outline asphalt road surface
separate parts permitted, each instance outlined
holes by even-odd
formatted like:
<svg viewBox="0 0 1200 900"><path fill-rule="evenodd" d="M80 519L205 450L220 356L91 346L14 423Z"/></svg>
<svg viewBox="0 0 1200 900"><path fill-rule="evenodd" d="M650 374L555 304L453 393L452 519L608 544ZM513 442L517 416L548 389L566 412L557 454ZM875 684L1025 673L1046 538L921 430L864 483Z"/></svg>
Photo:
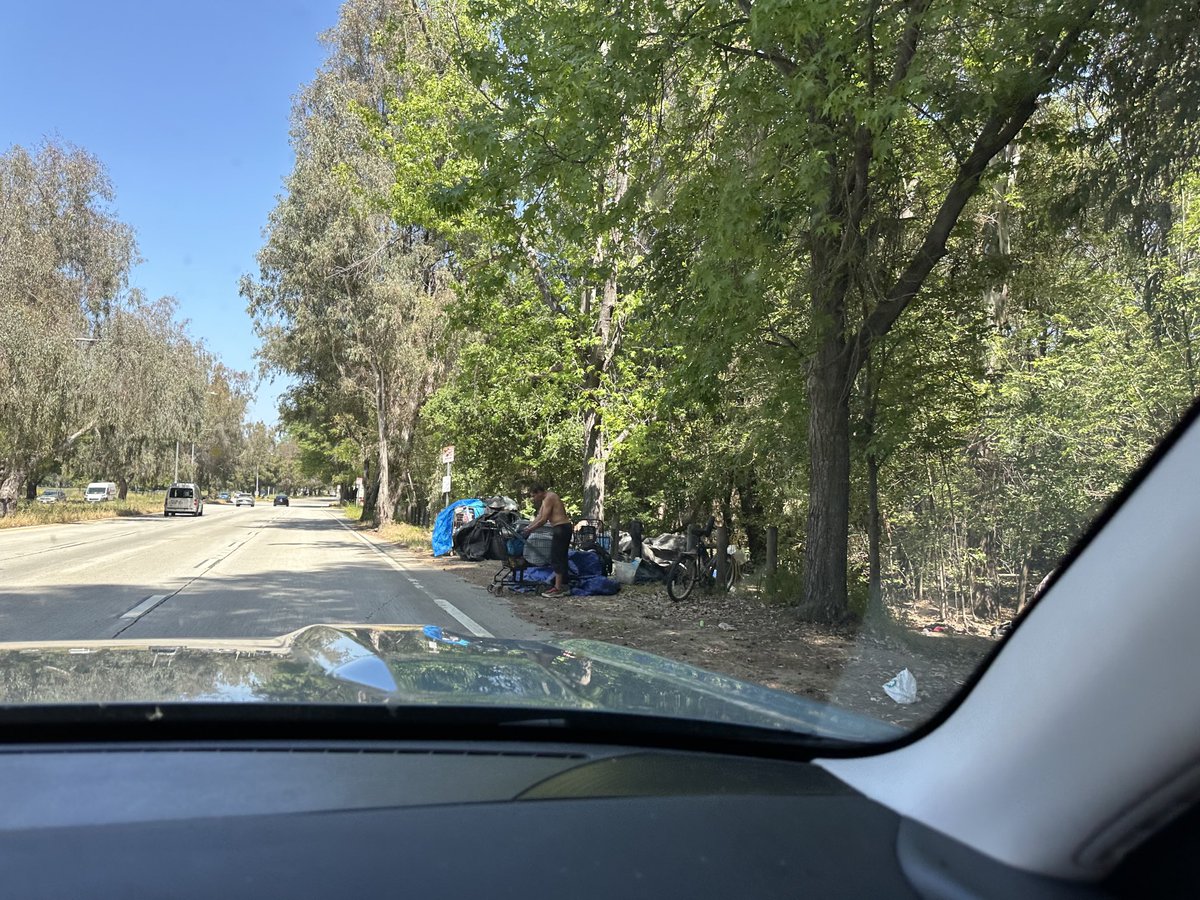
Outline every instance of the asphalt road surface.
<svg viewBox="0 0 1200 900"><path fill-rule="evenodd" d="M448 574L414 565L412 557L347 528L345 518L325 500L296 498L290 507L273 507L268 499L251 508L208 504L202 517L138 517L74 524L0 530L0 641L75 640L169 637L268 637L318 623L440 625L466 635L544 639L547 635L513 616L504 602Z"/></svg>

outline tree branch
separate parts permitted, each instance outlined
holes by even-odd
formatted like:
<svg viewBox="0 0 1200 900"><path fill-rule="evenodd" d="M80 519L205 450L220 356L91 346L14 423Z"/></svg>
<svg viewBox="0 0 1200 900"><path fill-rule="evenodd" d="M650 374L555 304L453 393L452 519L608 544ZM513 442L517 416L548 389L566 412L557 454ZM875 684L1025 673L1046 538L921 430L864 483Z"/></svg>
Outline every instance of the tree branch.
<svg viewBox="0 0 1200 900"><path fill-rule="evenodd" d="M778 51L753 51L753 55L770 62L785 76L792 77L799 71L799 66L793 61ZM752 15L753 6L750 0L737 0L737 4L742 10L748 22Z"/></svg>
<svg viewBox="0 0 1200 900"><path fill-rule="evenodd" d="M921 21L931 5L931 0L915 0L908 7L907 21L897 47L896 61L888 87L889 92L895 89L906 76L915 55L921 33Z"/></svg>
<svg viewBox="0 0 1200 900"><path fill-rule="evenodd" d="M739 47L712 40L713 45L728 52L741 56L748 57L770 62L776 65L784 75L793 76L799 70L797 66L785 57L769 54L761 50Z"/></svg>
<svg viewBox="0 0 1200 900"><path fill-rule="evenodd" d="M1093 1L1074 27L1068 30L1050 54L1030 87L985 123L967 158L961 165L921 246L885 298L867 318L853 341L850 374L857 372L872 343L885 335L914 298L932 269L946 255L946 244L967 203L974 194L979 181L991 160L1014 139L1036 110L1039 98L1063 64L1068 54L1080 38L1085 27L1097 10L1098 0Z"/></svg>
<svg viewBox="0 0 1200 900"><path fill-rule="evenodd" d="M525 234L521 233L518 236L518 243L530 267L533 278L544 303L551 312L557 315L562 315L564 307L561 299L556 295L534 247L529 242Z"/></svg>

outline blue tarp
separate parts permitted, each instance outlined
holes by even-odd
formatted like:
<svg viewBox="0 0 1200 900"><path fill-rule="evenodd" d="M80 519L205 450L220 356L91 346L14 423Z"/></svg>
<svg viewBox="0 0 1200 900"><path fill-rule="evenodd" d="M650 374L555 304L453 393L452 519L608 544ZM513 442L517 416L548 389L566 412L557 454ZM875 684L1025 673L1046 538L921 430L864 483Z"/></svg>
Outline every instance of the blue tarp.
<svg viewBox="0 0 1200 900"><path fill-rule="evenodd" d="M432 546L434 557L449 553L452 548L453 526L454 511L457 507L469 505L474 507L476 518L482 516L485 511L484 505L480 499L474 498L455 500L437 515L432 535Z"/></svg>

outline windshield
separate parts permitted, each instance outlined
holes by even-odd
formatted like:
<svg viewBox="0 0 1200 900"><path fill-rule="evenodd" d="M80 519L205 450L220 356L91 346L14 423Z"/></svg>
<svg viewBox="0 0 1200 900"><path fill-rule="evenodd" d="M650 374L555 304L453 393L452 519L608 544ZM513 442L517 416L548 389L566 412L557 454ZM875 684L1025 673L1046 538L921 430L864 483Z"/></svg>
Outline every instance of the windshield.
<svg viewBox="0 0 1200 900"><path fill-rule="evenodd" d="M717 4L329 0L161 10L60 0L7 9L0 79L11 85L0 130L0 679L6 703L134 701L539 706L733 723L852 740L884 740L936 717L1035 598L1082 533L1191 405L1200 382L1200 190L1190 18L1168 6L921 4ZM34 504L47 482L104 503Z"/></svg>

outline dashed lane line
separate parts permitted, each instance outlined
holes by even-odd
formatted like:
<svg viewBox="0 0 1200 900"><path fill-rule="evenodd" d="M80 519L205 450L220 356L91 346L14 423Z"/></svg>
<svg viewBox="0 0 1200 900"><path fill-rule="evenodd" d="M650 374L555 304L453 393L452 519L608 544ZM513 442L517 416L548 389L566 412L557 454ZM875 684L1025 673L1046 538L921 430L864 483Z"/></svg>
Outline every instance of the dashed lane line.
<svg viewBox="0 0 1200 900"><path fill-rule="evenodd" d="M334 514L330 513L331 518L378 554L394 569L399 572L415 587L423 593L440 608L478 637L494 637L494 635L477 622L448 601L437 597L424 585L412 576L405 567L372 541L337 518Z"/></svg>
<svg viewBox="0 0 1200 900"><path fill-rule="evenodd" d="M169 596L166 594L157 594L149 597L122 615L120 619L131 619L135 620L149 612L165 600Z"/></svg>
<svg viewBox="0 0 1200 900"><path fill-rule="evenodd" d="M112 635L113 639L117 638L125 631L143 617L169 599L174 597L205 575L209 570L230 557L262 531L254 530L244 540L237 542L223 556L207 559L193 568L200 569L193 576L183 576L187 579L176 588L168 593L159 595L153 595L128 611L120 617L124 624Z"/></svg>

